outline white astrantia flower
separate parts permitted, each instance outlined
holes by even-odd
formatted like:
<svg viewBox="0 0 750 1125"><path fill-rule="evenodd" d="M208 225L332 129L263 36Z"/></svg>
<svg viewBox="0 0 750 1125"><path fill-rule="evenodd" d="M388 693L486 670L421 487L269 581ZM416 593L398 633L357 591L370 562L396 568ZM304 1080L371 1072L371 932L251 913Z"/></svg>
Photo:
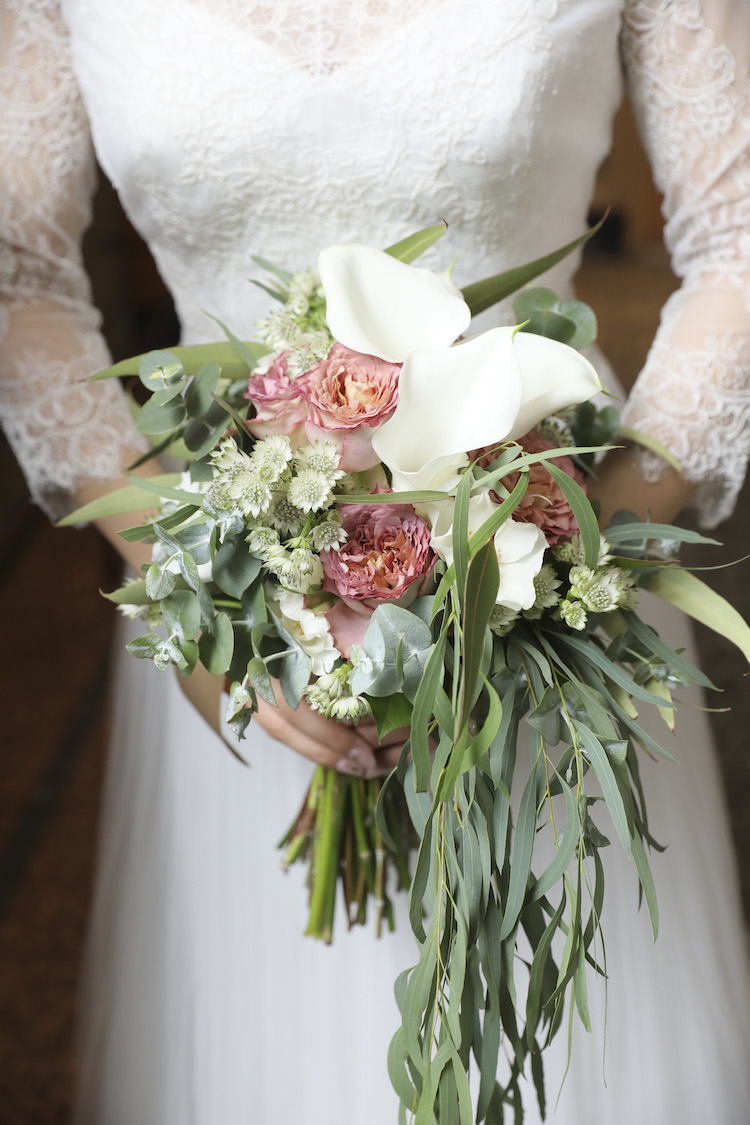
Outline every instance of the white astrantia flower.
<svg viewBox="0 0 750 1125"><path fill-rule="evenodd" d="M290 439L284 435L275 434L256 443L249 458L255 471L261 479L270 485L276 484L285 472L289 463L292 459L293 455Z"/></svg>
<svg viewBox="0 0 750 1125"><path fill-rule="evenodd" d="M322 585L324 574L320 558L306 547L295 547L289 553L280 568L275 568L277 575L286 588L302 594L318 588Z"/></svg>
<svg viewBox="0 0 750 1125"><path fill-rule="evenodd" d="M626 607L630 605L634 589L633 579L624 569L614 566L597 567L594 571L585 566L573 566L570 572L570 589L573 596L579 598L590 611L600 613L610 612L622 605Z"/></svg>
<svg viewBox="0 0 750 1125"><path fill-rule="evenodd" d="M541 568L539 573L534 580L534 584L536 595L533 606L523 614L530 619L539 619L542 615L544 610L554 608L560 601L558 590L561 584L552 566L545 563Z"/></svg>
<svg viewBox="0 0 750 1125"><path fill-rule="evenodd" d="M352 243L329 247L319 255L319 273L326 300L326 319L333 337L350 349L396 363L403 362L414 350L447 348L467 329L471 315L468 306L447 272L437 273L405 263L382 251L360 244Z"/></svg>
<svg viewBox="0 0 750 1125"><path fill-rule="evenodd" d="M296 471L309 470L325 475L329 481L331 485L345 476L345 472L339 466L342 451L334 443L318 439L297 450L294 455Z"/></svg>
<svg viewBox="0 0 750 1125"><path fill-rule="evenodd" d="M306 512L323 510L332 503L332 494L331 485L327 476L312 469L306 469L295 475L290 483L288 491L288 500L302 511Z"/></svg>
<svg viewBox="0 0 750 1125"><path fill-rule="evenodd" d="M558 543L552 549L553 555L560 561L574 565L585 566L585 549L580 536L577 532L569 540ZM609 545L605 538L600 535L599 551L597 561L597 566L601 566L609 562L612 557L609 553Z"/></svg>
<svg viewBox="0 0 750 1125"><path fill-rule="evenodd" d="M416 351L406 359L399 380L399 402L391 418L380 426L373 437L373 449L391 471L395 490L449 488L456 473L468 463L468 451L522 437L540 420L561 407L589 399L601 386L593 366L574 349L550 339L508 328L497 328L441 351Z"/></svg>
<svg viewBox="0 0 750 1125"><path fill-rule="evenodd" d="M587 617L586 610L583 604L579 601L565 599L559 603L558 609L561 619L571 628L579 631L585 628Z"/></svg>
<svg viewBox="0 0 750 1125"><path fill-rule="evenodd" d="M312 529L311 536L313 547L319 552L326 550L338 550L341 544L346 542L348 536L342 525L344 519L339 511L331 511L326 518Z"/></svg>
<svg viewBox="0 0 750 1125"><path fill-rule="evenodd" d="M495 535L494 545L499 565L499 586L496 600L498 604L515 611L530 609L536 600L535 578L541 569L547 544L544 534L534 524L517 522L508 518ZM443 512L433 530L430 546L449 564L453 561L452 533L453 529L453 506ZM470 537L497 510L497 506L491 498L487 490L470 498L468 518L468 533Z"/></svg>
<svg viewBox="0 0 750 1125"><path fill-rule="evenodd" d="M491 631L498 636L505 636L512 628L519 616L518 612L497 603L491 612L488 624Z"/></svg>
<svg viewBox="0 0 750 1125"><path fill-rule="evenodd" d="M245 470L237 473L226 486L227 495L236 501L238 507L246 518L251 516L256 519L261 513L265 513L271 505L272 495L268 484L255 473Z"/></svg>
<svg viewBox="0 0 750 1125"><path fill-rule="evenodd" d="M305 599L301 594L283 589L267 583L265 587L266 601L272 612L279 618L286 629L312 661L312 673L317 676L331 672L336 662L342 656L334 644L323 609L318 612L305 607Z"/></svg>
<svg viewBox="0 0 750 1125"><path fill-rule="evenodd" d="M280 539L278 531L274 528L265 526L261 526L251 530L247 540L251 552L261 558L265 558L272 554L280 545Z"/></svg>
<svg viewBox="0 0 750 1125"><path fill-rule="evenodd" d="M216 469L222 474L233 476L242 471L246 471L252 467L250 459L247 455L240 451L233 437L225 437L220 440L218 449L212 450L210 455Z"/></svg>
<svg viewBox="0 0 750 1125"><path fill-rule="evenodd" d="M284 496L279 496L275 501L270 513L271 524L281 533L296 535L301 531L304 523L304 513Z"/></svg>

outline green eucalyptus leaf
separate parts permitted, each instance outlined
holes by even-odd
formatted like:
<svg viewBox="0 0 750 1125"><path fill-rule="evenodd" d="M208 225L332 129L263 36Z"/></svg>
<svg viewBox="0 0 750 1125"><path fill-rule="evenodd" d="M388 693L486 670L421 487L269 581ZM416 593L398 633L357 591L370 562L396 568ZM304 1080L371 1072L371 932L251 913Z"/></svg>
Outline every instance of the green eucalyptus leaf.
<svg viewBox="0 0 750 1125"><path fill-rule="evenodd" d="M263 660L258 657L253 657L249 662L247 666L247 675L251 684L259 696L268 703L274 706L278 706L275 696L270 676Z"/></svg>
<svg viewBox="0 0 750 1125"><path fill-rule="evenodd" d="M570 346L580 350L590 345L596 339L598 328L597 319L593 310L585 303L576 299L567 299L559 303L558 311L564 316L570 319L576 326L575 334L567 342Z"/></svg>
<svg viewBox="0 0 750 1125"><path fill-rule="evenodd" d="M195 420L207 415L213 406L213 395L217 392L220 375L220 368L218 362L212 361L203 365L193 378L184 396L186 409L189 416Z"/></svg>
<svg viewBox="0 0 750 1125"><path fill-rule="evenodd" d="M252 554L243 539L228 539L217 551L214 557L212 572L214 582L231 597L240 598L258 577L262 566L260 558Z"/></svg>
<svg viewBox="0 0 750 1125"><path fill-rule="evenodd" d="M551 462L547 462L545 467L558 485L569 503L578 524L586 565L592 569L596 568L599 556L600 534L597 520L590 503L584 491L570 475Z"/></svg>
<svg viewBox="0 0 750 1125"><path fill-rule="evenodd" d="M533 854L536 830L536 773L532 769L526 782L519 807L518 815L515 827L513 848L510 867L510 880L508 894L500 932L500 941L504 941L515 930L524 902Z"/></svg>
<svg viewBox="0 0 750 1125"><path fill-rule="evenodd" d="M138 364L138 377L143 386L153 392L157 392L174 383L178 383L183 373L183 366L179 356L170 351L156 350L144 355Z"/></svg>
<svg viewBox="0 0 750 1125"><path fill-rule="evenodd" d="M375 721L379 740L383 739L386 735L397 729L410 726L413 712L413 706L402 693L398 693L392 696L384 697L368 696L367 699Z"/></svg>
<svg viewBox="0 0 750 1125"><path fill-rule="evenodd" d="M224 675L228 670L231 663L234 644L232 624L225 612L219 612L212 623L203 630L198 643L201 661L210 673L217 675Z"/></svg>
<svg viewBox="0 0 750 1125"><path fill-rule="evenodd" d="M582 723L576 723L575 726L597 777L622 846L627 853L631 853L631 830L614 769L604 748L591 730Z"/></svg>
<svg viewBox="0 0 750 1125"><path fill-rule="evenodd" d="M152 564L146 571L146 592L152 601L157 602L171 594L175 586L175 575L167 569L156 564Z"/></svg>
<svg viewBox="0 0 750 1125"><path fill-rule="evenodd" d="M420 618L402 607L384 603L377 606L371 618L363 640L362 647L367 659L355 668L350 681L353 694L387 696L402 691L409 697L415 694L419 686L432 642L431 631Z"/></svg>
<svg viewBox="0 0 750 1125"><path fill-rule="evenodd" d="M723 598L694 575L682 569L671 569L652 574L647 581L647 587L651 593L675 605L684 612L736 645L750 664L750 629L740 614Z"/></svg>
<svg viewBox="0 0 750 1125"><path fill-rule="evenodd" d="M185 420L186 412L183 400L160 404L151 399L141 407L135 419L136 425L141 432L149 436L158 436L170 432L179 426Z"/></svg>
<svg viewBox="0 0 750 1125"><path fill-rule="evenodd" d="M193 640L200 629L201 617L199 599L194 592L187 590L176 590L162 600L160 607L166 625L170 633L186 640Z"/></svg>
<svg viewBox="0 0 750 1125"><path fill-rule="evenodd" d="M522 326L520 330L552 339L568 345L576 333L576 326L574 321L551 309L535 309L529 316L526 322Z"/></svg>

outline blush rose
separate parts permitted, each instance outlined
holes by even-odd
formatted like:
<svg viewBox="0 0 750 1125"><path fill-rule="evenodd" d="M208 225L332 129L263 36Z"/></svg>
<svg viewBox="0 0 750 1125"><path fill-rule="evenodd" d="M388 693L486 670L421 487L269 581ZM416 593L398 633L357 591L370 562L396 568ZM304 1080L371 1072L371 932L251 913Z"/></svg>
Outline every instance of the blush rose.
<svg viewBox="0 0 750 1125"><path fill-rule="evenodd" d="M392 414L398 402L398 385L401 365L357 352L337 343L332 348L327 357L312 367L306 374L305 392L309 411L309 420L306 426L308 439L312 441L318 438L337 441L343 450L340 467L347 471L362 471L380 463L371 446L373 431Z"/></svg>
<svg viewBox="0 0 750 1125"><path fill-rule="evenodd" d="M250 400L256 409L256 416L247 420L248 429L256 437L263 438L276 434L285 434L291 437L295 446L304 438L304 423L308 414L305 394L307 378L306 373L293 380L289 376L287 363L288 351L283 351L276 356L266 371L252 374L244 397Z"/></svg>

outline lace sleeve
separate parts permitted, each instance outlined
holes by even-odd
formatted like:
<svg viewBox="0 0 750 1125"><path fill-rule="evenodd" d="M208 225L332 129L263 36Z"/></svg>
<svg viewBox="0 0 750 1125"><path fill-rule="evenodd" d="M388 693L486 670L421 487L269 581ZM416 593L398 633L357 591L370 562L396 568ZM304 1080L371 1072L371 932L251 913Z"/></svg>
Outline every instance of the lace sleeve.
<svg viewBox="0 0 750 1125"><path fill-rule="evenodd" d="M46 0L10 0L0 3L0 415L7 436L24 471L34 499L54 518L75 507L76 484L84 479L115 479L143 442L133 425L125 396L117 382L85 383L80 380L109 363L80 256L80 238L90 219L90 199L95 173L87 122L68 56L67 35L56 4Z"/></svg>
<svg viewBox="0 0 750 1125"><path fill-rule="evenodd" d="M658 187L664 194L665 236L674 269L683 284L665 305L658 334L623 413L623 422L654 436L678 457L689 480L700 483L694 503L705 526L713 526L730 515L743 480L750 450L750 2L746 0L631 0L625 4L622 43L630 92ZM643 454L643 466L649 479L657 479L665 463L651 454Z"/></svg>

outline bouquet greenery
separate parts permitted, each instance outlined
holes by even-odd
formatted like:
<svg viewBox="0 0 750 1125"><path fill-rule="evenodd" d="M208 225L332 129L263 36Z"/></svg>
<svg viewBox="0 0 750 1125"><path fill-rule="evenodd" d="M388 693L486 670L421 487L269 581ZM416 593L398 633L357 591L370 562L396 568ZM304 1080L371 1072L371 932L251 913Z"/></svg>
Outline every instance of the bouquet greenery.
<svg viewBox="0 0 750 1125"><path fill-rule="evenodd" d="M598 452L618 434L617 413L590 404L600 380L579 351L596 333L588 307L524 285L573 247L459 291L449 277L410 264L444 231L436 226L383 252L361 245L332 246L320 255L318 272L292 274L260 260L277 310L258 326L258 340L189 347L141 356L137 374L150 396L137 415L139 429L189 462L189 473L142 480L74 514L75 520L141 508L148 493L159 507L154 519L123 534L153 543L153 561L142 578L109 595L125 612L147 619L149 631L128 645L132 653L189 676L198 661L229 682L226 719L240 739L261 697L273 705L278 690L293 708L303 700L328 717L354 723L373 716L381 738L402 727L408 731L398 767L384 782L318 769L298 819L284 838L285 861L310 864L310 935L331 940L337 882L342 881L350 922L393 920L389 897L396 881L407 888L418 959L395 983L402 1019L387 1060L404 1122L501 1122L507 1105L522 1119L520 1077L532 1075L544 1113L543 1047L561 1026L565 1000L588 1028L587 974L606 974L599 924L605 891L600 852L612 835L632 858L656 935L659 911L647 854L651 838L638 764L639 752L669 757L640 724L639 709L655 706L672 728L675 685L711 682L662 640L636 612L638 590L646 588L724 633L750 655L750 633L739 615L677 562L679 543L706 540L694 533L620 513L602 535L585 489ZM515 291L519 328L498 328L463 340L472 315ZM473 1097L468 1078L472 1056L479 1071ZM134 369L128 360L100 377ZM501 1046L510 1064L498 1074Z"/></svg>

